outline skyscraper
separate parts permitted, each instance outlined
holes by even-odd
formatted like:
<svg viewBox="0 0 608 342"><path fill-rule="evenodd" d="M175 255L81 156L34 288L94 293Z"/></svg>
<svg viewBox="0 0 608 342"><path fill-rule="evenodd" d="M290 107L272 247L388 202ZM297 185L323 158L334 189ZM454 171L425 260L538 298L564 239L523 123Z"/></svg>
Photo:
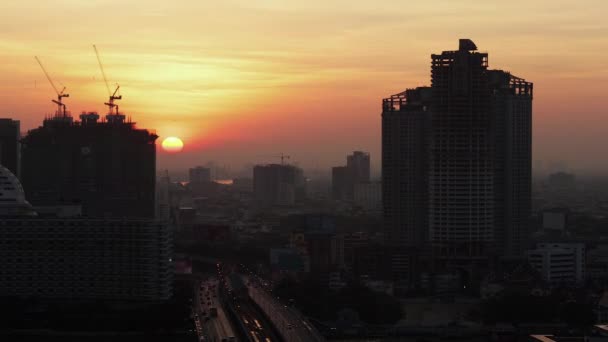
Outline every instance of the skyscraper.
<svg viewBox="0 0 608 342"><path fill-rule="evenodd" d="M390 249L391 276L395 283L396 290L407 288L414 269L416 257L424 252L422 249L428 238L428 160L430 115L428 113L432 90L428 87L420 87L415 89L410 89L383 100L382 127L382 196L386 246Z"/></svg>
<svg viewBox="0 0 608 342"><path fill-rule="evenodd" d="M21 164L20 155L20 122L16 120L1 118L0 121L0 165L2 165L8 169L19 178L20 175L20 162Z"/></svg>
<svg viewBox="0 0 608 342"><path fill-rule="evenodd" d="M99 116L95 113L83 113L80 117L82 121L73 121L71 117L58 116L45 119L42 126L29 132L23 140L22 156L23 160L22 181L28 199L34 206L70 203L81 203L84 215L90 217L128 217L153 218L155 213L156 151L155 141L157 137L154 133L144 129L138 129L121 114L109 114L104 121L98 122Z"/></svg>
<svg viewBox="0 0 608 342"><path fill-rule="evenodd" d="M481 260L493 255L521 257L526 244L528 220L530 213L532 84L501 70L488 70L488 54L479 52L471 40L461 38L458 50L432 55L431 86L408 90L383 101L383 200L388 242L401 246L396 250L404 250L411 246L424 246L434 259L449 262L460 260Z"/></svg>

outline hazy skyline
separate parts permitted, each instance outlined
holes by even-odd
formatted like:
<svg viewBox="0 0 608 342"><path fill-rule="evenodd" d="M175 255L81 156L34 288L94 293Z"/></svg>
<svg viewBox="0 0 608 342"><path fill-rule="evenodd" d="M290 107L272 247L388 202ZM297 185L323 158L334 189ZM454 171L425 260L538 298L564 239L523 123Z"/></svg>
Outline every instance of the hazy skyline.
<svg viewBox="0 0 608 342"><path fill-rule="evenodd" d="M547 163L559 161L576 170L608 170L608 160L603 158L604 134L608 125L601 99L608 82L608 25L604 19L608 4L603 1L512 1L508 2L446 1L415 2L385 1L381 4L359 1L310 1L294 3L279 1L147 1L143 2L66 0L42 2L36 1L5 2L0 5L0 95L4 108L0 116L22 120L22 131L36 127L56 108L50 101L55 96L33 56L39 56L56 83L65 85L70 96L65 102L75 117L83 110L104 113L107 95L91 44L98 44L110 83L120 83L123 100L119 102L121 110L144 128L155 129L160 137L179 136L186 144L182 154L158 153L159 167L182 168L212 160L238 167L245 162L277 162L265 156L283 152L303 166L324 168L342 164L351 150L369 150L376 173L380 158L380 125L381 99L405 89L429 84L431 53L457 49L458 38L472 38L481 50L489 52L490 68L504 69L535 83L533 146L533 160Z"/></svg>

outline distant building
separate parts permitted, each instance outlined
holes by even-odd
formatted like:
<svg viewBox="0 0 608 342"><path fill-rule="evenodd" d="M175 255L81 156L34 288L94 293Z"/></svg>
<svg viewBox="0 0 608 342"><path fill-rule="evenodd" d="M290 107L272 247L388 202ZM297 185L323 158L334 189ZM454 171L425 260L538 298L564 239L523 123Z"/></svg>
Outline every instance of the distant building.
<svg viewBox="0 0 608 342"><path fill-rule="evenodd" d="M338 166L332 168L332 198L336 200L343 200L347 199L349 192L349 188L352 183L348 168L345 166Z"/></svg>
<svg viewBox="0 0 608 342"><path fill-rule="evenodd" d="M210 182L211 180L211 170L212 169L199 166L197 166L197 167L189 169L189 181L192 182L199 183Z"/></svg>
<svg viewBox="0 0 608 342"><path fill-rule="evenodd" d="M548 176L548 180L547 184L552 190L561 191L570 191L576 189L576 179L574 174L563 172L556 172Z"/></svg>
<svg viewBox="0 0 608 342"><path fill-rule="evenodd" d="M258 165L254 167L253 186L254 204L259 207L286 206L290 206L303 200L306 192L305 181L302 169L291 165L281 164L271 164L267 165Z"/></svg>
<svg viewBox="0 0 608 342"><path fill-rule="evenodd" d="M171 235L165 223L145 219L91 219L63 217L53 217L47 212L44 217L39 217L26 200L24 192L16 177L5 168L0 167L0 177L5 185L0 191L4 195L0 207L0 296L48 298L71 300L131 300L152 301L170 299L173 270L172 265Z"/></svg>
<svg viewBox="0 0 608 342"><path fill-rule="evenodd" d="M350 171L352 178L353 183L364 183L370 181L370 157L369 153L361 151L354 151L353 154L347 156L347 167Z"/></svg>
<svg viewBox="0 0 608 342"><path fill-rule="evenodd" d="M575 284L582 284L585 280L585 271L586 263L585 258L586 252L584 243L538 243L534 249L527 252L528 261L533 268L540 273L544 281L552 285Z"/></svg>
<svg viewBox="0 0 608 342"><path fill-rule="evenodd" d="M0 164L9 169L12 173L20 178L21 151L20 150L20 122L16 120L0 118Z"/></svg>
<svg viewBox="0 0 608 342"><path fill-rule="evenodd" d="M358 151L354 151L353 154L347 156L347 166L332 167L332 198L336 200L354 201L355 186L360 183L370 183L370 157L369 153Z"/></svg>
<svg viewBox="0 0 608 342"><path fill-rule="evenodd" d="M367 182L365 183L359 183L355 184L354 191L354 203L369 211L378 211L378 212L382 210L382 184L379 182Z"/></svg>
<svg viewBox="0 0 608 342"><path fill-rule="evenodd" d="M41 127L29 131L22 141L22 181L29 201L34 205L48 205L82 203L83 214L88 217L141 218L155 218L156 150L155 141L158 137L153 133L143 129L138 129L121 114L108 114L105 121L99 121L99 116L95 113L83 113L80 117L82 121L73 121L71 117L60 116L45 119Z"/></svg>
<svg viewBox="0 0 608 342"><path fill-rule="evenodd" d="M569 214L569 210L565 208L554 208L542 211L542 226L544 230L554 230L563 231L567 229L568 218Z"/></svg>
<svg viewBox="0 0 608 342"><path fill-rule="evenodd" d="M344 241L341 235L333 233L313 232L305 233L305 237L309 269L314 278L319 280L323 283L329 282L330 273L341 270L344 266Z"/></svg>

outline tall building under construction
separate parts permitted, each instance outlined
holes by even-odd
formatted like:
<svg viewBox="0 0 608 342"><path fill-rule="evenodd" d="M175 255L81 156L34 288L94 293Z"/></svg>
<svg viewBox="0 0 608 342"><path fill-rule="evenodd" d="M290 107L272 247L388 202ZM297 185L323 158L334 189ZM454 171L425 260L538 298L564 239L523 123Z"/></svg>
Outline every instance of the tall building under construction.
<svg viewBox="0 0 608 342"><path fill-rule="evenodd" d="M444 260L447 264L460 262L464 264L494 257L521 257L526 246L531 199L532 84L505 71L488 69L488 54L480 52L471 40L461 38L458 50L433 54L431 58L431 86L407 90L384 100L382 118L382 147L383 199L387 241L396 250L393 269L398 279L407 281L413 270L410 252L420 250L434 260Z"/></svg>
<svg viewBox="0 0 608 342"><path fill-rule="evenodd" d="M103 218L153 218L155 214L155 190L156 148L155 143L157 136L154 132L138 128L123 115L118 113L111 113L101 120L99 115L93 112L82 113L79 120L74 120L69 114L57 112L55 116L45 119L42 126L29 131L22 141L22 182L27 198L33 206L72 204L82 204L83 216Z"/></svg>

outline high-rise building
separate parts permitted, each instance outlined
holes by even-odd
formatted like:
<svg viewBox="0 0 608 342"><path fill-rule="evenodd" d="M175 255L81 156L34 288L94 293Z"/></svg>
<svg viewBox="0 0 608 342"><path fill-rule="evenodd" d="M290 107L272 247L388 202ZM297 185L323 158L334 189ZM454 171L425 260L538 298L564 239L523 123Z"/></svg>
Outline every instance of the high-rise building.
<svg viewBox="0 0 608 342"><path fill-rule="evenodd" d="M386 231L385 236L387 243L402 247L406 246L411 247L420 246L428 236L427 226L428 216L428 164L429 132L430 116L428 112L431 96L431 89L427 87L421 87L414 89L410 89L383 100L382 127L382 199Z"/></svg>
<svg viewBox="0 0 608 342"><path fill-rule="evenodd" d="M201 183L210 182L211 180L211 170L212 169L199 166L192 168L189 169L189 181L192 182L197 183Z"/></svg>
<svg viewBox="0 0 608 342"><path fill-rule="evenodd" d="M431 90L428 86L410 89L383 100L382 127L382 197L386 244L390 251L390 272L397 291L408 287L415 264L413 260L422 253L421 249L428 238L428 157L430 116L428 112L431 98Z"/></svg>
<svg viewBox="0 0 608 342"><path fill-rule="evenodd" d="M20 150L20 122L12 119L0 118L0 164L7 168L18 177L20 176L21 151Z"/></svg>
<svg viewBox="0 0 608 342"><path fill-rule="evenodd" d="M305 181L302 169L291 165L281 164L271 164L267 165L255 165L253 175L253 188L255 205L259 207L284 206L289 206L304 199L305 195Z"/></svg>
<svg viewBox="0 0 608 342"><path fill-rule="evenodd" d="M370 183L370 157L369 153L358 151L354 151L353 154L347 156L347 166L332 167L332 198L336 200L345 200L354 201L355 186L360 183Z"/></svg>
<svg viewBox="0 0 608 342"><path fill-rule="evenodd" d="M364 183L370 181L370 157L369 153L364 152L360 151L354 151L353 154L347 156L347 167L350 171L353 183Z"/></svg>
<svg viewBox="0 0 608 342"><path fill-rule="evenodd" d="M80 117L82 121L73 121L71 117L58 116L45 119L42 126L28 132L22 142L22 182L29 201L34 205L52 205L66 203L81 203L84 215L90 217L126 217L153 218L155 214L156 152L155 141L157 137L154 133L144 129L138 129L121 114L108 114L105 121L98 121L99 117L96 113L83 113Z"/></svg>
<svg viewBox="0 0 608 342"><path fill-rule="evenodd" d="M150 301L170 299L173 270L172 266L171 233L165 223L147 219L87 219L79 217L61 217L47 213L37 213L27 201L22 187L17 178L7 169L0 166L0 192L3 196L0 205L0 296L50 298L81 300L131 300Z"/></svg>
<svg viewBox="0 0 608 342"><path fill-rule="evenodd" d="M526 246L531 196L531 140L532 84L501 70L488 70L488 54L479 52L471 40L461 38L458 50L432 55L431 86L411 89L383 100L382 131L383 200L387 240L401 252L396 255L403 272L400 277L411 271L410 261L402 255L404 251L422 247L436 260L481 260L493 255L522 257Z"/></svg>

